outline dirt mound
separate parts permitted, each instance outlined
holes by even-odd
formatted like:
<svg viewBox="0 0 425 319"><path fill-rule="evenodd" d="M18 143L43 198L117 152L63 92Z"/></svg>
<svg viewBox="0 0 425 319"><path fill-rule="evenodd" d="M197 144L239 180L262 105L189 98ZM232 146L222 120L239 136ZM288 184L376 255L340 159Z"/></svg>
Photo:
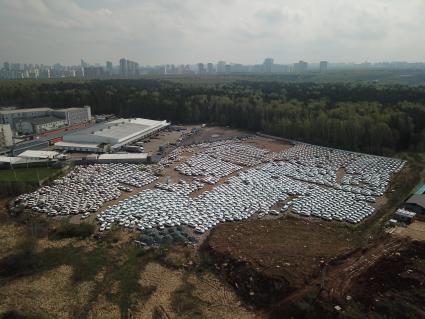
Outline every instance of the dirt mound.
<svg viewBox="0 0 425 319"><path fill-rule="evenodd" d="M394 318L425 318L425 305L424 301L425 293L425 242L414 241L409 243L405 248L384 257L373 266L369 268L367 272L356 280L350 292L352 301L347 303L347 312L353 312L357 309L361 309L369 315L374 315L379 313L381 317Z"/></svg>
<svg viewBox="0 0 425 319"><path fill-rule="evenodd" d="M339 225L313 220L302 219L294 217L287 217L277 220L247 221L229 224L225 223L219 225L213 230L204 247L213 260L218 271L226 276L228 280L247 301L258 306L263 306L271 304L280 300L320 275L324 264L338 256L347 253L357 247L359 243L359 239L353 231L345 227Z"/></svg>

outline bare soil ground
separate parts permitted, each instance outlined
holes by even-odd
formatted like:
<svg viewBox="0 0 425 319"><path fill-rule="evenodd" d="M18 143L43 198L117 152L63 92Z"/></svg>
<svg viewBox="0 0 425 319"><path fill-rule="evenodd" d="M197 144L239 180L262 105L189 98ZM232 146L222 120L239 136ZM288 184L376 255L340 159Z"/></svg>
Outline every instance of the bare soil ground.
<svg viewBox="0 0 425 319"><path fill-rule="evenodd" d="M391 255L397 252L406 243L402 241L391 237L386 240L381 240L374 243L366 249L357 251L344 260L335 262L330 268L328 272L325 276L324 287L328 294L328 298L335 301L343 302L347 292L358 277L363 274L379 260L385 256Z"/></svg>
<svg viewBox="0 0 425 319"><path fill-rule="evenodd" d="M201 129L199 133L190 137L187 141L188 144L196 143L200 143L204 142L221 140L225 138L229 138L241 136L250 136L253 134L246 132L228 128L209 126Z"/></svg>
<svg viewBox="0 0 425 319"><path fill-rule="evenodd" d="M149 154L155 155L158 151L160 146L165 145L171 143L176 143L179 138L185 133L186 133L190 132L192 128L198 127L200 126L185 126L186 130L184 131L165 131L161 132L157 135L154 137L147 138L148 142L144 142L143 146L144 148L144 152L151 153Z"/></svg>
<svg viewBox="0 0 425 319"><path fill-rule="evenodd" d="M415 221L409 225L405 227L395 227L394 231L391 233L402 237L407 237L411 239L421 241L425 241L425 222L423 221Z"/></svg>
<svg viewBox="0 0 425 319"><path fill-rule="evenodd" d="M341 254L347 253L358 245L357 239L350 230L342 226L316 220L312 221L290 216L274 220L259 220L228 224L229 223L220 224L213 230L207 242L208 248L219 254L234 260L247 263L255 270L273 278L284 278L289 290L302 287L306 281L318 275L323 263Z"/></svg>
<svg viewBox="0 0 425 319"><path fill-rule="evenodd" d="M425 294L425 242L411 241L405 244L398 250L387 254L360 276L355 281L349 292L351 299L344 304L344 311L352 317L371 317L380 314L381 318L425 318L425 303L423 302Z"/></svg>
<svg viewBox="0 0 425 319"><path fill-rule="evenodd" d="M258 147L267 149L273 152L279 152L283 151L293 146L288 143L283 141L280 141L267 138L256 136L253 139L248 141L247 143L252 144Z"/></svg>

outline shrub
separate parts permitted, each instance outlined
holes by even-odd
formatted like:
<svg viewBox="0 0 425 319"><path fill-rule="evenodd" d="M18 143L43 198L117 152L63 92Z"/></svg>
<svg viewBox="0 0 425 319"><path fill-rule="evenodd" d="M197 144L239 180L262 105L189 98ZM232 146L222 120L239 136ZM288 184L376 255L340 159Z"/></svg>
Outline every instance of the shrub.
<svg viewBox="0 0 425 319"><path fill-rule="evenodd" d="M90 236L94 233L95 227L94 225L86 223L77 224L67 223L63 223L56 229L50 234L49 238L54 240L58 240L66 238L77 238L84 239Z"/></svg>

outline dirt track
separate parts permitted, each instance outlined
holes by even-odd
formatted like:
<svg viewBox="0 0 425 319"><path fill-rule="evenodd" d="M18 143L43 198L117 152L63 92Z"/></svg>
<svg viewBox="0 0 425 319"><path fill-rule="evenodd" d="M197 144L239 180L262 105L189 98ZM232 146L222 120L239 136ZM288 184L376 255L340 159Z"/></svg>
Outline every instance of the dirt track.
<svg viewBox="0 0 425 319"><path fill-rule="evenodd" d="M405 242L399 239L390 237L385 240L381 240L364 250L359 250L357 251L339 264L330 267L325 277L325 285L324 289L328 292L328 297L332 300L342 303L346 296L347 291L349 290L354 280L367 271L371 267L378 262L379 259L391 255L399 250Z"/></svg>

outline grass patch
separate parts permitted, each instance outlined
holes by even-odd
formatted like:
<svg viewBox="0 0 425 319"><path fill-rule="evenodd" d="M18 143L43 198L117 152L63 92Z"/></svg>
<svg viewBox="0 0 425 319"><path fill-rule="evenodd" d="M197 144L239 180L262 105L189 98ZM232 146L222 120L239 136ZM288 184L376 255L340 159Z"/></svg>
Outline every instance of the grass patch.
<svg viewBox="0 0 425 319"><path fill-rule="evenodd" d="M9 311L8 311L2 314L0 314L0 319L46 319L50 318L50 317L44 314L26 314L13 310Z"/></svg>
<svg viewBox="0 0 425 319"><path fill-rule="evenodd" d="M72 280L77 283L80 282L93 280L96 275L108 262L109 255L107 249L103 247L97 247L92 251L83 253L72 263L73 271Z"/></svg>
<svg viewBox="0 0 425 319"><path fill-rule="evenodd" d="M203 318L203 314L200 307L203 303L203 301L197 297L193 296L193 292L195 288L194 285L186 281L182 285L173 292L171 298L171 306L174 311L179 315L179 318Z"/></svg>
<svg viewBox="0 0 425 319"><path fill-rule="evenodd" d="M66 264L73 265L74 262L80 258L83 252L81 248L76 248L69 246L61 248L52 248L46 249L39 253L35 253L34 248L35 244L32 244L28 239L24 241L24 246L17 248L15 253L0 260L0 282L4 280L6 281L28 276L36 275L55 268L61 265Z"/></svg>
<svg viewBox="0 0 425 319"><path fill-rule="evenodd" d="M167 316L165 312L161 306L155 306L153 309L152 315L152 319L170 319Z"/></svg>
<svg viewBox="0 0 425 319"><path fill-rule="evenodd" d="M11 182L15 181L22 182L37 182L54 176L62 170L57 168L41 167L35 167L33 168L23 168L4 170L0 170L0 182Z"/></svg>
<svg viewBox="0 0 425 319"><path fill-rule="evenodd" d="M56 248L47 248L40 252L36 252L37 238L28 234L19 242L14 251L14 253L0 259L0 285L14 280L20 278L41 274L48 271L63 265L67 265L72 266L73 270L72 280L76 282L92 280L106 262L108 254L107 250L101 246L97 247L89 252L82 247L74 247L70 244L64 247Z"/></svg>
<svg viewBox="0 0 425 319"><path fill-rule="evenodd" d="M77 224L73 224L68 222L65 222L61 224L49 234L49 239L58 240L66 238L75 238L84 239L90 237L94 233L95 229L95 225L86 223Z"/></svg>
<svg viewBox="0 0 425 319"><path fill-rule="evenodd" d="M122 265L114 268L114 272L111 268L111 282L114 280L119 282L118 292L114 294L109 294L109 299L120 307L121 318L129 318L129 312L133 304L137 301L146 302L155 290L157 287L147 286L140 286L139 281L140 273L149 262L156 261L164 257L165 251L161 249L152 249L146 250L138 246L130 246L126 252L126 258Z"/></svg>

